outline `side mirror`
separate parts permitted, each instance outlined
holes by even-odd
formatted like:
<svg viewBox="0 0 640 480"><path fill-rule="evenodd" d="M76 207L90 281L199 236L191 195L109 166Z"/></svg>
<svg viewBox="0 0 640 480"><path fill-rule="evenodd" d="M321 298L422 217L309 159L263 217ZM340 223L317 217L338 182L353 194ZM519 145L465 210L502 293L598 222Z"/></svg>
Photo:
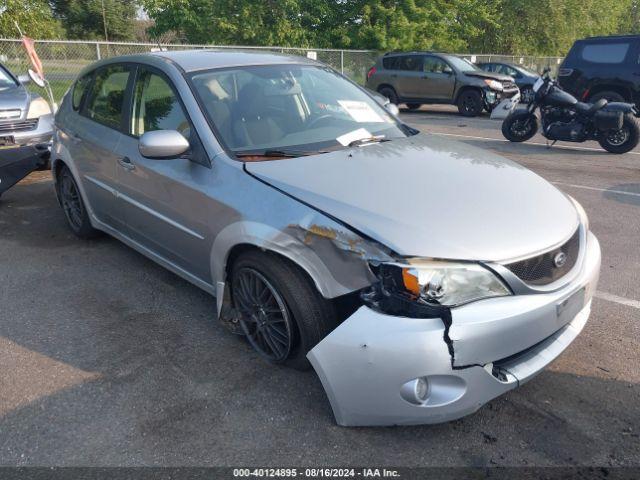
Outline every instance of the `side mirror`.
<svg viewBox="0 0 640 480"><path fill-rule="evenodd" d="M30 80L38 86L42 88L44 88L46 84L45 80L37 73L29 68L28 72L28 76Z"/></svg>
<svg viewBox="0 0 640 480"><path fill-rule="evenodd" d="M188 151L190 147L188 140L181 134L177 131L173 130L158 130L144 133L140 139L138 147L140 154L144 157L154 159L167 159L179 157Z"/></svg>
<svg viewBox="0 0 640 480"><path fill-rule="evenodd" d="M448 75L452 75L453 74L453 70L449 67L445 67L443 70L443 74L444 73Z"/></svg>
<svg viewBox="0 0 640 480"><path fill-rule="evenodd" d="M388 112L394 116L398 116L400 112L398 106L390 102L389 102L385 104L384 107Z"/></svg>
<svg viewBox="0 0 640 480"><path fill-rule="evenodd" d="M31 81L30 77L27 75L19 75L17 79L22 85L26 85L30 83Z"/></svg>

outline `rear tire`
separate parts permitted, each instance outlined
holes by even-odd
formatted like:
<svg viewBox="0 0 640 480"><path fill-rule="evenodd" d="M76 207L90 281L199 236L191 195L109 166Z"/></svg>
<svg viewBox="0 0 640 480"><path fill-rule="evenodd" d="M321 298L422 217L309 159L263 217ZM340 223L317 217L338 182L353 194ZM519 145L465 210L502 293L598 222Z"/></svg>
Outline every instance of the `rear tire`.
<svg viewBox="0 0 640 480"><path fill-rule="evenodd" d="M616 92L612 91L604 91L594 95L589 98L589 102L594 103L601 99L605 99L609 102L626 102L625 98L620 94Z"/></svg>
<svg viewBox="0 0 640 480"><path fill-rule="evenodd" d="M389 99L390 102L396 105L398 105L399 102L398 97L395 91L392 87L384 86L386 87L381 87L378 91L379 93Z"/></svg>
<svg viewBox="0 0 640 480"><path fill-rule="evenodd" d="M101 232L93 228L90 222L85 205L76 182L71 172L67 166L63 166L58 174L56 184L59 199L69 227L76 236L83 239L90 239L99 236Z"/></svg>
<svg viewBox="0 0 640 480"><path fill-rule="evenodd" d="M250 344L260 355L271 363L284 364L299 370L306 370L311 368L306 356L309 351L337 326L337 317L333 302L322 297L309 277L298 266L275 254L256 251L249 251L238 258L232 266L231 275L232 294L234 305L239 311L241 318L241 325ZM260 299L264 299L266 294L259 294L256 302L247 301L246 289L241 282L252 277L265 280L264 284L274 293L273 299L260 306ZM282 332L287 334L285 347L274 353L269 341L265 338L269 333L258 332L258 325L262 321L261 327L263 331L277 323L279 330L279 339L284 339Z"/></svg>
<svg viewBox="0 0 640 480"><path fill-rule="evenodd" d="M458 108L460 114L466 117L474 117L479 115L483 110L484 106L481 94L475 90L467 90L460 94L457 104Z"/></svg>
<svg viewBox="0 0 640 480"><path fill-rule="evenodd" d="M409 110L416 110L420 108L422 104L414 103L407 103L406 105Z"/></svg>
<svg viewBox="0 0 640 480"><path fill-rule="evenodd" d="M537 116L529 112L520 112L511 114L502 122L502 132L504 137L511 142L523 142L532 138L537 132L539 128L539 120Z"/></svg>
<svg viewBox="0 0 640 480"><path fill-rule="evenodd" d="M631 114L625 114L623 120L623 125L621 130L607 132L604 138L599 139L599 143L608 153L621 154L626 153L634 149L640 141L640 126L636 118Z"/></svg>

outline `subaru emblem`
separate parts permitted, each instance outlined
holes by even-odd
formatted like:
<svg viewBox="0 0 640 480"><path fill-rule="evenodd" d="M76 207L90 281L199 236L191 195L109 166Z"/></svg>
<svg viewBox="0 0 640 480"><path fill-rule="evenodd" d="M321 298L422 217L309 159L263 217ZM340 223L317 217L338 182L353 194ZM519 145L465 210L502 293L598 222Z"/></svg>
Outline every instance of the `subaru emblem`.
<svg viewBox="0 0 640 480"><path fill-rule="evenodd" d="M560 268L565 265L565 264L567 260L567 256L564 252L560 251L554 256L553 261L554 264L556 268Z"/></svg>

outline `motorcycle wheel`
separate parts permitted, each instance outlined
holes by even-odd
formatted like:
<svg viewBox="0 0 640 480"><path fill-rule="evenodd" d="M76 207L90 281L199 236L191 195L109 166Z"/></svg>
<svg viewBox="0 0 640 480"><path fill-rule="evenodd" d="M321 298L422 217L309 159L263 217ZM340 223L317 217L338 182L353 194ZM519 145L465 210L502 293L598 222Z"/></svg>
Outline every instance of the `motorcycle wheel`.
<svg viewBox="0 0 640 480"><path fill-rule="evenodd" d="M640 126L632 114L624 114L623 124L622 129L606 132L603 137L599 139L599 143L603 149L610 153L621 154L626 153L634 149L640 141Z"/></svg>
<svg viewBox="0 0 640 480"><path fill-rule="evenodd" d="M508 140L512 142L523 142L532 138L537 132L539 128L539 120L536 115L528 112L511 113L503 122L502 127L503 136Z"/></svg>

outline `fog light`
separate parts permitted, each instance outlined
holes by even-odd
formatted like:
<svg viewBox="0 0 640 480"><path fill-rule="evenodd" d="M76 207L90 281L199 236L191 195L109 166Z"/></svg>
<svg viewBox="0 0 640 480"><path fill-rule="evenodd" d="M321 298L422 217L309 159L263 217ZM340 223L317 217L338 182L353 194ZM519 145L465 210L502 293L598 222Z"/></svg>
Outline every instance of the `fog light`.
<svg viewBox="0 0 640 480"><path fill-rule="evenodd" d="M415 393L416 397L422 402L425 401L428 395L428 383L423 377L417 379L415 386Z"/></svg>
<svg viewBox="0 0 640 480"><path fill-rule="evenodd" d="M490 104L493 104L496 100L496 95L495 93L491 91L487 91L485 94L486 101Z"/></svg>
<svg viewBox="0 0 640 480"><path fill-rule="evenodd" d="M423 376L410 381L401 386L400 395L408 402L418 405L423 404L427 399L429 395L429 383Z"/></svg>

